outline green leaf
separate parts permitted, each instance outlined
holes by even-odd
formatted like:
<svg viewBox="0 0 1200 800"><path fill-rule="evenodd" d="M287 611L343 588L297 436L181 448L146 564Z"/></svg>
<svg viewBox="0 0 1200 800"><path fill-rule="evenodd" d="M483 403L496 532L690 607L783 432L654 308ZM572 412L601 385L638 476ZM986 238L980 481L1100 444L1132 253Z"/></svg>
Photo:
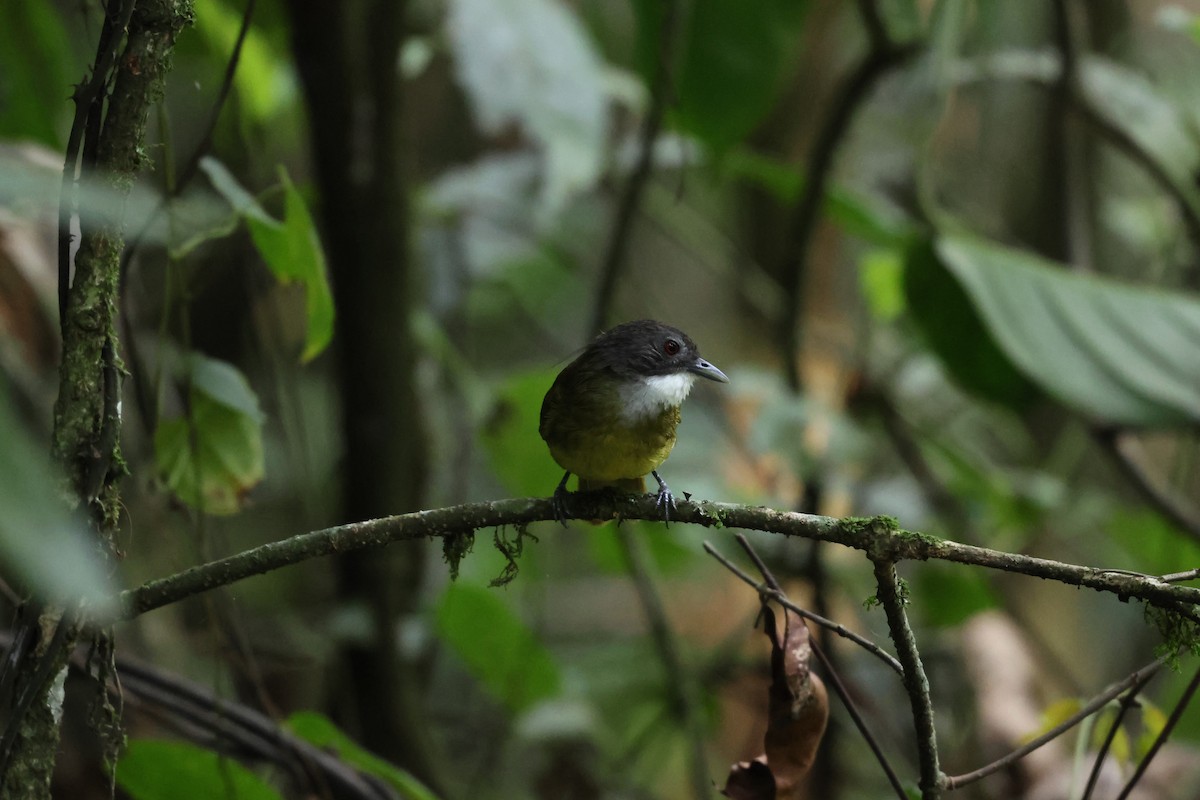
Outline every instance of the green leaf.
<svg viewBox="0 0 1200 800"><path fill-rule="evenodd" d="M1142 288L1092 276L1076 275L1045 259L958 234L939 239L937 251L966 294L986 329L1021 372L1066 406L1100 423L1140 427L1186 426L1200 420L1200 360L1200 301L1183 294Z"/></svg>
<svg viewBox="0 0 1200 800"><path fill-rule="evenodd" d="M69 70L77 67L82 71L84 63L77 58L54 4L43 0L24 0L5 8L4 24L0 26L0 139L33 139L58 150L65 141L66 125L73 108L70 98L72 81L81 78L82 74L70 75Z"/></svg>
<svg viewBox="0 0 1200 800"><path fill-rule="evenodd" d="M343 761L363 772L379 777L400 793L405 800L437 800L437 796L408 772L378 757L361 747L323 715L313 711L301 711L291 715L285 724L296 735L319 748L332 752Z"/></svg>
<svg viewBox="0 0 1200 800"><path fill-rule="evenodd" d="M912 235L911 226L898 211L884 207L880 202L838 185L826 187L823 210L847 232L868 242L883 246L896 246L905 243ZM771 193L783 204L795 203L806 184L801 169L780 159L754 151L748 145L731 149L721 160L718 167L728 176L748 181Z"/></svg>
<svg viewBox="0 0 1200 800"><path fill-rule="evenodd" d="M723 152L746 137L774 106L797 47L808 3L801 0L762 0L749 9L743 0L696 0L678 9L674 25L675 51L679 54L673 74L670 110L679 127L705 141L714 151ZM637 45L641 72L649 85L659 65L666 5L659 0L634 0L638 26Z"/></svg>
<svg viewBox="0 0 1200 800"><path fill-rule="evenodd" d="M538 702L560 694L562 680L558 666L550 652L494 591L458 582L449 586L441 599L436 613L437 626L440 636L461 658L472 675L512 712L526 711Z"/></svg>
<svg viewBox="0 0 1200 800"><path fill-rule="evenodd" d="M205 174L216 191L227 200L237 214L246 219L253 218L266 223L276 222L261 206L256 198L242 186L235 176L227 169L223 163L211 156L204 156L200 162L200 168Z"/></svg>
<svg viewBox="0 0 1200 800"><path fill-rule="evenodd" d="M904 284L904 260L903 253L895 249L876 249L868 252L861 259L859 272L860 286L868 308L875 319L881 322L893 322L905 311Z"/></svg>
<svg viewBox="0 0 1200 800"><path fill-rule="evenodd" d="M1134 754L1138 761L1142 759L1153 745L1167 724L1167 715L1157 706L1143 696L1138 701L1141 707L1141 713L1142 731L1137 740Z"/></svg>
<svg viewBox="0 0 1200 800"><path fill-rule="evenodd" d="M256 397L243 376L232 365L193 353L182 359L182 368L187 374L181 377L189 387L189 415L160 421L154 437L156 465L168 488L182 501L207 513L225 515L239 512L245 494L262 480L264 473L262 426L264 419Z"/></svg>
<svg viewBox="0 0 1200 800"><path fill-rule="evenodd" d="M270 122L296 92L286 57L274 53L269 42L257 24L252 24L240 51L238 68L234 77L234 87L237 94L239 113L260 125ZM240 3L235 9L224 2L206 2L202 13L196 15L196 33L205 40L215 58L224 63L231 54L242 24L243 10Z"/></svg>
<svg viewBox="0 0 1200 800"><path fill-rule="evenodd" d="M204 394L218 403L239 412L260 424L264 421L264 416L260 408L258 398L242 373L230 363L193 352L186 357L185 366L193 390Z"/></svg>
<svg viewBox="0 0 1200 800"><path fill-rule="evenodd" d="M1042 710L1039 728L1023 737L1024 742L1030 741L1064 723L1082 709L1082 702L1076 698L1063 698L1052 703Z"/></svg>
<svg viewBox="0 0 1200 800"><path fill-rule="evenodd" d="M307 362L320 354L333 338L334 304L328 279L325 257L313 220L303 199L281 168L280 178L285 190L285 214L283 222L265 221L254 215L247 216L246 220L253 240L268 267L283 285L296 281L304 287L306 296L307 337L301 360Z"/></svg>
<svg viewBox="0 0 1200 800"><path fill-rule="evenodd" d="M484 424L481 436L490 466L508 491L519 496L547 496L555 489L564 472L553 460L538 433L542 400L558 372L557 367L519 373L509 378L497 389L493 407Z"/></svg>
<svg viewBox="0 0 1200 800"><path fill-rule="evenodd" d="M237 762L208 750L187 743L144 739L135 739L129 743L117 765L116 778L118 785L135 800L210 800L214 798L235 798L239 800L280 800L281 795L262 779Z"/></svg>
<svg viewBox="0 0 1200 800"><path fill-rule="evenodd" d="M977 613L997 606L999 601L980 571L969 571L956 568L952 565L933 562L928 562L920 565L916 573L913 586L913 594L919 601L919 607L925 621L934 626L948 627L960 624Z"/></svg>
<svg viewBox="0 0 1200 800"><path fill-rule="evenodd" d="M667 528L659 524L642 521L626 521L619 524L634 527L632 535L641 538L658 571L663 574L678 573L687 567L696 563L697 549L681 540L676 534L677 528ZM586 531L588 553L599 569L612 574L628 574L629 568L623 550L614 533L612 525L606 524Z"/></svg>
<svg viewBox="0 0 1200 800"><path fill-rule="evenodd" d="M965 291L948 271L931 242L926 240L913 243L906 252L904 272L904 295L910 314L931 348L957 383L969 392L1012 408L1023 408L1036 394L1033 385L1014 367L976 314Z"/></svg>
<svg viewBox="0 0 1200 800"><path fill-rule="evenodd" d="M112 611L110 583L96 553L96 549L80 519L70 513L58 490L61 479L54 469L45 443L36 441L20 423L15 409L9 401L8 388L4 378L0 375L0 476L0 510L0 561L6 573L20 579L37 597L57 600L68 597L87 598L91 610L102 616Z"/></svg>
<svg viewBox="0 0 1200 800"><path fill-rule="evenodd" d="M302 197L281 167L279 174L285 197L284 220L279 222L266 213L258 202L218 160L206 156L201 162L201 167L216 190L228 201L247 224L253 241L265 263L281 284L300 283L305 290L307 331L305 347L301 357L305 363L320 354L332 339L335 313L324 254L314 222Z"/></svg>

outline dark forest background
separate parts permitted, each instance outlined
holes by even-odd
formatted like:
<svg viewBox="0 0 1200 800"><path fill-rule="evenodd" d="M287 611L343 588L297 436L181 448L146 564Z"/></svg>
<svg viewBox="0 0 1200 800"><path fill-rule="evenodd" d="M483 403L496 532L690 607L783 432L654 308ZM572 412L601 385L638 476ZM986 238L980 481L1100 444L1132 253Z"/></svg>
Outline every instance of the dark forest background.
<svg viewBox="0 0 1200 800"><path fill-rule="evenodd" d="M85 180L77 192L79 225L119 207L125 223L116 324L122 387L117 567L101 568L45 459L60 388L55 233L73 86L91 76L106 10L100 3L26 0L6 5L0 44L0 546L12 615L23 593L131 586L270 541L344 522L495 498L550 495L561 474L536 434L539 403L555 374L598 329L652 316L686 330L732 383L696 387L663 477L690 496L837 516L893 515L906 529L1049 559L1163 575L1200 565L1200 5L1142 1L796 0L203 0L178 38L139 153L144 165L128 196ZM770 674L757 594L702 551L703 541L742 561L730 531L630 521L621 530L577 524L480 533L454 578L436 540L311 560L156 610L115 628L127 743L115 791L134 797L346 797L291 756L238 741L235 707L341 756L406 798L695 798L697 769L722 786L730 764L761 753ZM964 564L901 564L936 712L943 770L963 774L1051 728L1105 686L1153 659L1164 638L1139 603ZM1079 798L1100 742L1116 729L1098 797L1113 797L1163 728L1197 668L1188 655L1153 679L1115 729L1116 704L1030 758L952 796L984 798ZM869 564L856 551L758 533L749 538L794 600L888 647ZM900 681L858 647L821 637L907 787L917 785L912 723ZM839 703L832 701L830 726L800 797L849 800L895 796ZM88 711L96 696L76 676L69 685L54 796L108 797L104 742ZM1200 797L1200 714L1183 713L1133 798Z"/></svg>

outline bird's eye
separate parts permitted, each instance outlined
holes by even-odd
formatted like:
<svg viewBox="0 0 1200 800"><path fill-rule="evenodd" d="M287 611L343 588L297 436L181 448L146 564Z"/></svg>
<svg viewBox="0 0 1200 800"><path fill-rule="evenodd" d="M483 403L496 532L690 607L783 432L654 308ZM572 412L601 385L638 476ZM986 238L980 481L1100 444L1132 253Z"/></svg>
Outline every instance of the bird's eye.
<svg viewBox="0 0 1200 800"><path fill-rule="evenodd" d="M675 356L680 350L680 343L674 339L667 339L663 345L663 352L669 356Z"/></svg>

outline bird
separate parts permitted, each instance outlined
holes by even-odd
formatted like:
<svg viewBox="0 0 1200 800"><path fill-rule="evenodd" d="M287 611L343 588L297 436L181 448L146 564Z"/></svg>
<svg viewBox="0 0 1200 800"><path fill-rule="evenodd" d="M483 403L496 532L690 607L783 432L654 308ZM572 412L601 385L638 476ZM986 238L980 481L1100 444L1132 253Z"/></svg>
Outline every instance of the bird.
<svg viewBox="0 0 1200 800"><path fill-rule="evenodd" d="M539 432L554 460L566 472L552 495L556 519L566 526L565 502L568 478L576 474L580 492L609 487L631 493L645 493L645 475L652 475L658 483L657 507L668 522L675 504L671 490L657 471L674 447L681 405L698 377L726 384L730 380L722 371L701 356L695 342L680 329L654 320L645 319L622 323L597 336L558 375L542 401Z"/></svg>

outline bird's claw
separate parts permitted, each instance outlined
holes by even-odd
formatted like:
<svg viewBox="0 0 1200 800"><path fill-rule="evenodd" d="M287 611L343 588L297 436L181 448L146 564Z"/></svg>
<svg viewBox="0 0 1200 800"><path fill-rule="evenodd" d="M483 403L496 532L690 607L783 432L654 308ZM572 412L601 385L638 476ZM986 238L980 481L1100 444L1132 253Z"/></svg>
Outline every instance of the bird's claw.
<svg viewBox="0 0 1200 800"><path fill-rule="evenodd" d="M659 490L656 501L656 509L661 513L665 523L669 523L671 517L671 513L676 507L674 496L666 482L655 471L651 473L659 485Z"/></svg>
<svg viewBox="0 0 1200 800"><path fill-rule="evenodd" d="M569 471L556 488L553 493L551 502L555 520L557 520L565 529L567 526L566 498L571 493L566 489L566 484L570 474Z"/></svg>

